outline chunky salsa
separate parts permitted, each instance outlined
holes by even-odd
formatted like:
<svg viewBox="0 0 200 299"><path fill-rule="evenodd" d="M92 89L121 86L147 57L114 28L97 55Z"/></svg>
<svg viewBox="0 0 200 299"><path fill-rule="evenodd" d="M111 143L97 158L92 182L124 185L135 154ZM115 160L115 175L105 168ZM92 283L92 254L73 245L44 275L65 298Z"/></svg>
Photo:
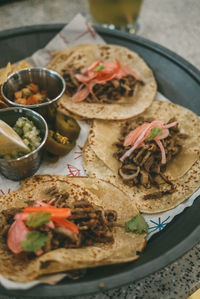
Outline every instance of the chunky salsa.
<svg viewBox="0 0 200 299"><path fill-rule="evenodd" d="M38 85L34 83L30 83L23 88L19 90L14 93L14 102L18 104L25 105L31 105L43 103L48 101L48 97L47 90L40 90L39 86Z"/></svg>
<svg viewBox="0 0 200 299"><path fill-rule="evenodd" d="M26 117L20 117L16 122L13 128L15 132L19 135L26 146L28 147L29 151L30 152L34 150L40 145L41 141L40 132L33 122ZM9 154L5 155L1 158L8 159L6 160L15 159L23 156L26 154L23 152L19 152L15 150L14 150Z"/></svg>

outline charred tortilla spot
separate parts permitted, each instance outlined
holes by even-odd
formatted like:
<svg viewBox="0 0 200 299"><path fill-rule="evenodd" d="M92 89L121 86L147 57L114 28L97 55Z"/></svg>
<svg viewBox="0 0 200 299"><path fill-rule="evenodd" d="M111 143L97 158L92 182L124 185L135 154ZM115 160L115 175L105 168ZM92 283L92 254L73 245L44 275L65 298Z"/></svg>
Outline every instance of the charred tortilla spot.
<svg viewBox="0 0 200 299"><path fill-rule="evenodd" d="M109 50L111 48L108 46L104 45L99 47L101 48L99 49L105 50Z"/></svg>
<svg viewBox="0 0 200 299"><path fill-rule="evenodd" d="M50 260L46 261L40 261L40 269L42 270L49 267L51 264L51 263L55 263L55 261L51 261Z"/></svg>

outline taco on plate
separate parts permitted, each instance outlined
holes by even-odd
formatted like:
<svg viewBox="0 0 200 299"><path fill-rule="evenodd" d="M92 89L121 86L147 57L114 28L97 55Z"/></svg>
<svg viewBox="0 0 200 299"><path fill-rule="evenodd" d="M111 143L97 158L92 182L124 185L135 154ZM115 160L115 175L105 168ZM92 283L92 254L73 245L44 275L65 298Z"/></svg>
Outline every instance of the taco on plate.
<svg viewBox="0 0 200 299"><path fill-rule="evenodd" d="M134 52L124 47L115 45L106 45L91 43L75 46L67 50L55 52L53 58L48 67L57 71L63 76L66 82L66 91L60 102L60 110L64 113L69 112L87 119L102 119L117 120L130 118L141 113L150 106L155 96L157 89L156 82L151 70L140 56Z"/></svg>
<svg viewBox="0 0 200 299"><path fill-rule="evenodd" d="M11 280L24 282L32 280L41 275L65 271L70 271L92 267L132 261L138 258L146 243L145 238L148 227L144 219L139 213L135 205L125 194L109 183L93 178L69 178L65 176L41 175L26 180L19 189L1 197L0 226L0 274Z"/></svg>
<svg viewBox="0 0 200 299"><path fill-rule="evenodd" d="M141 212L150 213L156 213L168 210L176 206L187 199L199 186L200 178L200 163L199 159L200 149L200 122L198 116L189 110L178 105L166 102L155 101L143 114L128 121L115 122L95 120L92 127L86 144L83 153L83 161L85 169L88 175L97 177L111 182L127 193L134 201Z"/></svg>

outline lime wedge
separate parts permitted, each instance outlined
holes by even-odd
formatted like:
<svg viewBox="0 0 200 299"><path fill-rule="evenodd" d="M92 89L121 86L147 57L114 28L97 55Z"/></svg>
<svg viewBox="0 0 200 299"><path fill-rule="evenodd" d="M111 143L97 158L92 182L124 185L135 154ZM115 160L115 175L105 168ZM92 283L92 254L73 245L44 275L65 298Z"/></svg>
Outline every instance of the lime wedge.
<svg viewBox="0 0 200 299"><path fill-rule="evenodd" d="M0 155L8 155L15 151L20 152L25 152L23 153L29 152L29 148L25 145L23 141L20 137L8 124L1 120L0 121Z"/></svg>

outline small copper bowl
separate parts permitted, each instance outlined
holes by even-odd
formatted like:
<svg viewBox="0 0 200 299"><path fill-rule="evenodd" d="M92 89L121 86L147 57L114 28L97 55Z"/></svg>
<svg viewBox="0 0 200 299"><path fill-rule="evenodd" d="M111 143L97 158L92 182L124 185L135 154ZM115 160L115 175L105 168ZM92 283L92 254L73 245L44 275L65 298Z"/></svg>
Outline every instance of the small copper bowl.
<svg viewBox="0 0 200 299"><path fill-rule="evenodd" d="M11 180L18 181L26 178L32 175L37 171L39 167L41 162L44 145L46 141L48 134L48 129L47 124L44 118L40 114L33 110L25 108L13 107L0 110L0 119L4 121L9 125L13 127L19 117L26 117L33 122L35 126L39 129L40 133L41 141L40 145L33 151L19 158L13 159L8 160L0 158L0 172L6 177Z"/></svg>

